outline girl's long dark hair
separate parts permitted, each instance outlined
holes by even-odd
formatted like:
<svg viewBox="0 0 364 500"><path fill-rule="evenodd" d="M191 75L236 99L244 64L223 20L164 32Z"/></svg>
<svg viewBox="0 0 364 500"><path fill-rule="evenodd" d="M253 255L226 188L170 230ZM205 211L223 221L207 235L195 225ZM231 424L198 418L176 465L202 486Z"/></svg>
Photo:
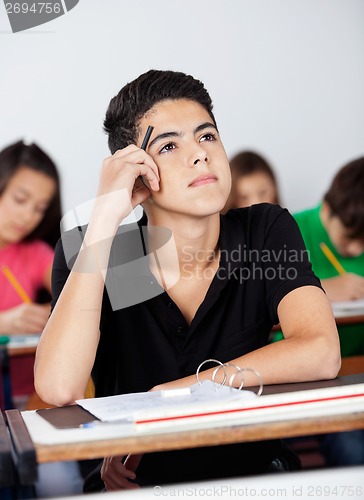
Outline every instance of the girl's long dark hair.
<svg viewBox="0 0 364 500"><path fill-rule="evenodd" d="M53 197L39 225L26 237L26 241L40 239L48 243L54 248L60 236L61 205L60 194L60 181L58 172L55 164L52 160L40 147L33 143L28 145L22 141L18 141L8 146L0 152L0 198L12 177L20 167L24 166L44 174L52 178L55 182L56 189Z"/></svg>

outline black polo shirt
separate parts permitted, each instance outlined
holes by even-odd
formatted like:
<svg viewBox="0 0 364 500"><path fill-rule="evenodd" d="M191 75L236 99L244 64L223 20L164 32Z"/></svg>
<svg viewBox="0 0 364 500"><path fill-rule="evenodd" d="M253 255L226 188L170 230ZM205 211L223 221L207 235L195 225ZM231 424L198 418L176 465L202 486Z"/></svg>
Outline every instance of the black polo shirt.
<svg viewBox="0 0 364 500"><path fill-rule="evenodd" d="M277 308L281 299L293 289L308 285L320 286L319 280L313 273L298 226L288 211L276 205L260 204L249 208L232 210L222 216L219 243L221 256L218 270L204 299L190 325L188 325L179 309L166 292L160 288L143 259L146 246L142 228L146 223L145 216L135 226L121 227L114 241L110 259L110 270L106 282L100 326L101 336L92 375L94 380L97 396L146 391L159 384L194 374L199 364L206 359L213 358L225 362L266 345L273 325L278 323ZM277 452L279 445L277 441L241 444L145 455L138 470L145 479L145 484L198 479L264 471ZM53 306L69 273L61 244L56 247L53 274ZM143 289L148 300L135 304L135 297L128 303L128 296L137 297ZM80 237L76 228L66 238ZM127 263L135 261L132 276ZM198 465L206 461L209 465L203 469Z"/></svg>

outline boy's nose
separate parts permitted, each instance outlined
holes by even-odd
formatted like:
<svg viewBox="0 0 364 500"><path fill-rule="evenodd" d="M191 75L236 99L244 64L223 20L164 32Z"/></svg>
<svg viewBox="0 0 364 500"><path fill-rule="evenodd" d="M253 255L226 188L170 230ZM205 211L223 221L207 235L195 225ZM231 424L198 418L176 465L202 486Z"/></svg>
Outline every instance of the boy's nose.
<svg viewBox="0 0 364 500"><path fill-rule="evenodd" d="M203 160L206 161L207 161L207 157L203 158L198 158L194 161L194 165L197 165L198 162Z"/></svg>

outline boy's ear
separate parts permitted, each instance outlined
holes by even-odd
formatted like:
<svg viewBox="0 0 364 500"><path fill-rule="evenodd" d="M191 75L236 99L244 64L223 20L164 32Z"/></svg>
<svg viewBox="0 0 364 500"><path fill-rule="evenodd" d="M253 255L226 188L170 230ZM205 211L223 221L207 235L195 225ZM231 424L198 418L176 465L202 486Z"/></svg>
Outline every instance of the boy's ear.
<svg viewBox="0 0 364 500"><path fill-rule="evenodd" d="M324 200L322 203L322 205L320 211L320 218L323 225L326 228L327 225L330 217L331 211L330 207L326 201Z"/></svg>
<svg viewBox="0 0 364 500"><path fill-rule="evenodd" d="M332 216L332 211L330 205L324 200L322 204L321 212L322 218L323 216L326 220L327 219Z"/></svg>

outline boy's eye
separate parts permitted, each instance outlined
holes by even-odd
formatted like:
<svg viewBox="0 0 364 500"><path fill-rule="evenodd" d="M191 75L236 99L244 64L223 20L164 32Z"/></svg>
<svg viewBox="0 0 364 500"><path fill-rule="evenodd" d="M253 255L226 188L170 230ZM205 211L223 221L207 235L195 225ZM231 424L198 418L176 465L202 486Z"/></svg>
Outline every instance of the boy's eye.
<svg viewBox="0 0 364 500"><path fill-rule="evenodd" d="M201 142L208 141L212 141L216 140L216 135L210 132L203 135L200 140Z"/></svg>
<svg viewBox="0 0 364 500"><path fill-rule="evenodd" d="M176 148L176 144L171 142L167 144L158 152L161 154L166 153L170 151L171 151Z"/></svg>

